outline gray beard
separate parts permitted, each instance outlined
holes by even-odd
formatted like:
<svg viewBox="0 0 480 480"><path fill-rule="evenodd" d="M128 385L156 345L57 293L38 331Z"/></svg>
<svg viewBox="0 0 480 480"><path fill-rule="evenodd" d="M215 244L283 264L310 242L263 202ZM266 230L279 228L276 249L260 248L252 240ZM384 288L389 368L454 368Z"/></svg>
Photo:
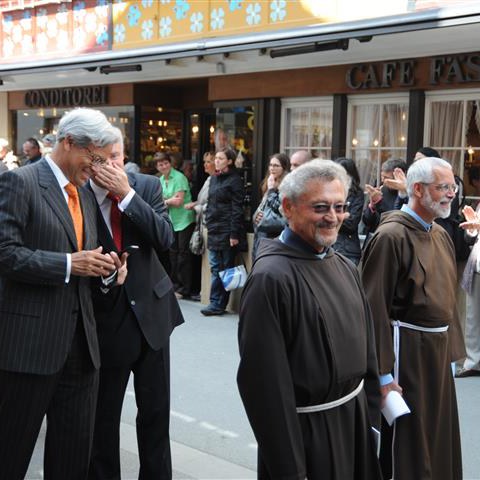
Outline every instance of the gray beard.
<svg viewBox="0 0 480 480"><path fill-rule="evenodd" d="M318 246L322 247L323 248L327 248L331 246L337 241L338 236L338 232L337 230L335 237L331 240L326 238L322 235L318 233L315 234L315 240Z"/></svg>
<svg viewBox="0 0 480 480"><path fill-rule="evenodd" d="M431 197L430 193L426 190L426 195L421 201L422 206L432 211L436 218L440 218L444 219L449 217L451 212L451 201L447 210L441 207L440 202L434 202Z"/></svg>

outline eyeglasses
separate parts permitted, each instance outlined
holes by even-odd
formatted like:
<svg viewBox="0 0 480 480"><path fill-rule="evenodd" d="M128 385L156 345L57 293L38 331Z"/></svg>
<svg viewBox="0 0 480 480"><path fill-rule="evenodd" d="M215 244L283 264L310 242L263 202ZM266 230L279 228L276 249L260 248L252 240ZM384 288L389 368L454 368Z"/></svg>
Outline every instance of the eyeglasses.
<svg viewBox="0 0 480 480"><path fill-rule="evenodd" d="M90 159L93 165L98 166L100 166L106 164L107 160L102 156L91 151L88 147L84 147L84 148L87 152Z"/></svg>
<svg viewBox="0 0 480 480"><path fill-rule="evenodd" d="M333 207L334 212L338 214L346 213L351 202L347 202L345 203L330 204L324 203L320 203L312 205L311 206L315 213L322 214L328 214Z"/></svg>
<svg viewBox="0 0 480 480"><path fill-rule="evenodd" d="M422 182L422 184L427 185L432 185L436 188L434 189L443 193L451 192L455 194L458 192L459 188L460 187L456 184L438 184Z"/></svg>

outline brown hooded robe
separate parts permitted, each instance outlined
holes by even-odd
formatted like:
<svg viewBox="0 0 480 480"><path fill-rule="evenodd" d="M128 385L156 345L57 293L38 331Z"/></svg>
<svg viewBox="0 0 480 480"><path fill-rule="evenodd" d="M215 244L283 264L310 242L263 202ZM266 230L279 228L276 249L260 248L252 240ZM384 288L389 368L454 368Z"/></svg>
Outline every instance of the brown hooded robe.
<svg viewBox="0 0 480 480"><path fill-rule="evenodd" d="M258 479L281 480L379 480L381 475L370 425L379 425L379 387L370 311L359 282L359 276L353 264L330 249L324 258L289 247L278 240L262 240L254 267L243 292L240 311L239 342L241 359L238 374L238 385L244 405L258 443ZM353 391L359 384L365 378L365 386L358 396L341 406L326 411L303 414L296 413L296 407L316 405L338 399Z"/></svg>
<svg viewBox="0 0 480 480"><path fill-rule="evenodd" d="M449 326L448 331L440 333L423 332L405 328L400 328L400 355L399 384L403 389L403 396L412 413L401 417L395 423L393 458L394 470L394 480L462 480L462 472L460 438L455 387L450 363L465 356L463 339L456 311L456 270L454 248L448 233L441 227L434 223L429 233L420 223L404 211L395 211L384 214L379 227L365 249L361 267L364 287L369 301L375 326L376 342L380 374L393 373L394 357L391 321L396 320L428 328ZM392 456L390 447L383 445L381 456L382 467L388 464ZM390 478L384 468L384 478ZM385 441L382 426L382 444Z"/></svg>

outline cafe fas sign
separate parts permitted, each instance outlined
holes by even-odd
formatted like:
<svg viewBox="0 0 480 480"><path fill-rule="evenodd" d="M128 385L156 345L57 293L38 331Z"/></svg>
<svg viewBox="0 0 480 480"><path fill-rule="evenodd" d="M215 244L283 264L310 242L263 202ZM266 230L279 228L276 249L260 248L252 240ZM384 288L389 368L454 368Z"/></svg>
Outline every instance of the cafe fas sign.
<svg viewBox="0 0 480 480"><path fill-rule="evenodd" d="M369 63L357 64L347 70L346 77L346 83L349 88L355 90L418 86L417 68L419 63L415 60L401 60L378 63ZM432 86L458 84L470 82L480 82L480 53L458 55L448 55L432 58L427 62L428 74L427 84Z"/></svg>

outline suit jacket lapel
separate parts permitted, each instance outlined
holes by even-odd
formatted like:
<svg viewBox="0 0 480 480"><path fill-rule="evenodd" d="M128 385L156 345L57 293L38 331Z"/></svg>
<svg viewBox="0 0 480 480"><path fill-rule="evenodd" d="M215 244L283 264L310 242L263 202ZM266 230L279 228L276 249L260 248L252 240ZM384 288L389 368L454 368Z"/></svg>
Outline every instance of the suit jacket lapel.
<svg viewBox="0 0 480 480"><path fill-rule="evenodd" d="M82 210L84 227L84 248L89 249L96 248L97 239L95 233L96 210L92 202L87 199L88 193L82 187L77 190L79 191L80 201Z"/></svg>
<svg viewBox="0 0 480 480"><path fill-rule="evenodd" d="M76 238L73 222L68 206L59 184L53 172L45 159L43 159L38 162L39 180L39 184L42 189L42 194L46 201L57 216L62 224L72 245L75 250L78 248Z"/></svg>
<svg viewBox="0 0 480 480"><path fill-rule="evenodd" d="M89 181L86 188L91 191L95 198L96 214L97 218L96 222L97 226L97 231L98 239L99 243L103 246L104 253L117 250L112 237L103 217L101 210L94 193Z"/></svg>
<svg viewBox="0 0 480 480"><path fill-rule="evenodd" d="M131 230L130 226L132 225L127 215L122 215L121 219L122 231L122 240L124 248L129 245L136 243L135 241L131 239ZM127 174L128 179L130 187L135 190L136 184L136 179L135 175L131 174Z"/></svg>

